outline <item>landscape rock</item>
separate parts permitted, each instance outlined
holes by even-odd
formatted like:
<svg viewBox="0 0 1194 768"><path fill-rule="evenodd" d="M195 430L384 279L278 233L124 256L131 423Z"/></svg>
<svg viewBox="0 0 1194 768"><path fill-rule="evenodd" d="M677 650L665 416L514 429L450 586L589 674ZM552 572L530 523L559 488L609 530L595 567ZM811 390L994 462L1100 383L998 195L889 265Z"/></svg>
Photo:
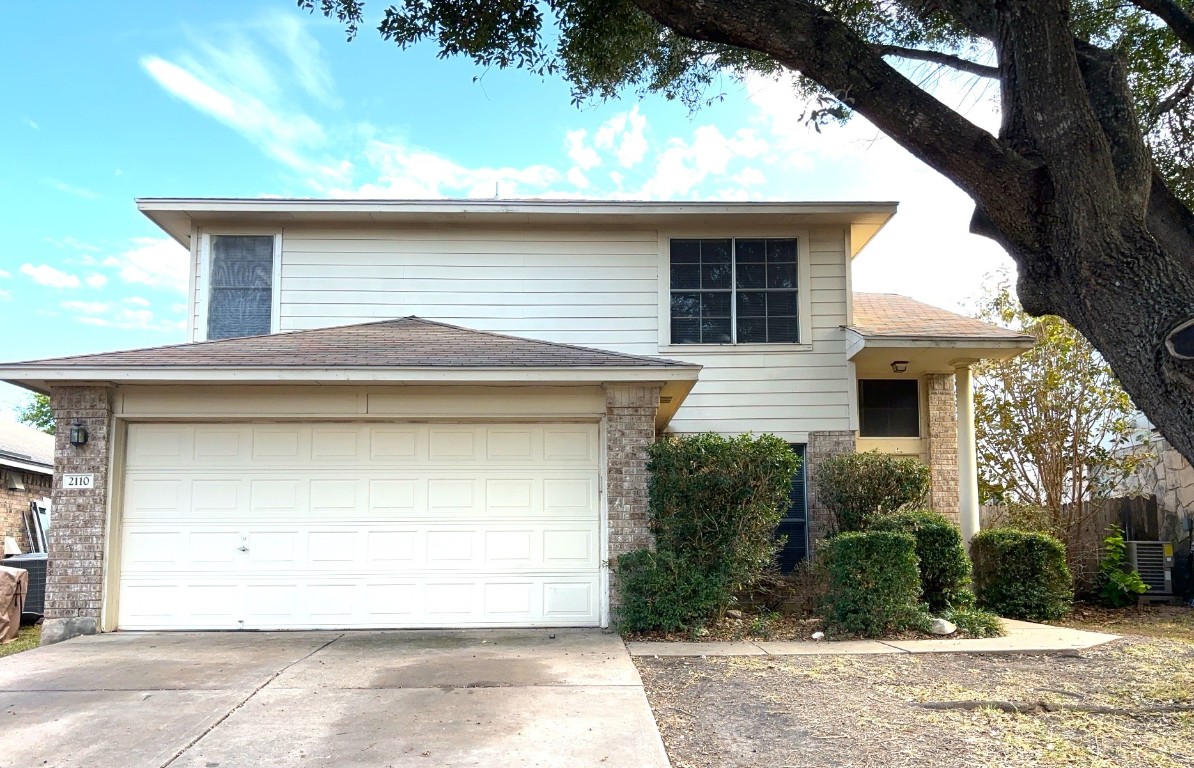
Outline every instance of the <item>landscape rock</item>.
<svg viewBox="0 0 1194 768"><path fill-rule="evenodd" d="M821 631L817 631L812 634L811 637L814 641L819 641L824 639L825 633Z"/></svg>
<svg viewBox="0 0 1194 768"><path fill-rule="evenodd" d="M932 634L944 636L951 635L957 631L956 625L942 618L933 618L930 630Z"/></svg>
<svg viewBox="0 0 1194 768"><path fill-rule="evenodd" d="M729 618L739 620L743 618L743 612L735 609L731 609L727 610L725 615Z"/></svg>

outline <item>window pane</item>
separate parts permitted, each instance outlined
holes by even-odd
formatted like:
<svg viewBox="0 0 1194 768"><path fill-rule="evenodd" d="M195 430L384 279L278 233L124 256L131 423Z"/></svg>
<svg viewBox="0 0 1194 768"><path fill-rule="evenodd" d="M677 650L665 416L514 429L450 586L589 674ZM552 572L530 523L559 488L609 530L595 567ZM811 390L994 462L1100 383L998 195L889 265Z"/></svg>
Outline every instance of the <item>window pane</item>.
<svg viewBox="0 0 1194 768"><path fill-rule="evenodd" d="M795 316L798 314L797 309L797 293L794 291L772 291L767 294L767 313L770 315L778 315Z"/></svg>
<svg viewBox="0 0 1194 768"><path fill-rule="evenodd" d="M671 324L671 342L674 344L691 344L700 342L700 321L696 319L672 319Z"/></svg>
<svg viewBox="0 0 1194 768"><path fill-rule="evenodd" d="M751 316L757 316L761 317L766 315L766 292L755 292L741 291L738 294L737 311L738 317Z"/></svg>
<svg viewBox="0 0 1194 768"><path fill-rule="evenodd" d="M727 316L726 318L704 318L701 322L701 343L720 344L727 344L732 342L730 331L730 320Z"/></svg>
<svg viewBox="0 0 1194 768"><path fill-rule="evenodd" d="M917 380L860 380L859 385L860 411L860 435L870 437L919 437L919 393Z"/></svg>
<svg viewBox="0 0 1194 768"><path fill-rule="evenodd" d="M712 264L702 263L701 268L701 288L706 289L731 289L731 284L732 266L728 262L723 264Z"/></svg>
<svg viewBox="0 0 1194 768"><path fill-rule="evenodd" d="M211 237L208 313L208 340L268 334L271 329L274 236L270 235L237 236L218 235Z"/></svg>
<svg viewBox="0 0 1194 768"><path fill-rule="evenodd" d="M767 288L796 288L796 267L795 263L779 263L777 264L768 264Z"/></svg>
<svg viewBox="0 0 1194 768"><path fill-rule="evenodd" d="M786 262L796 262L796 239L770 239L766 241L767 245L767 259L769 263Z"/></svg>
<svg viewBox="0 0 1194 768"><path fill-rule="evenodd" d="M672 263L693 263L695 264L700 262L700 240L671 240L671 259Z"/></svg>
<svg viewBox="0 0 1194 768"><path fill-rule="evenodd" d="M701 260L702 264L724 264L729 265L731 260L731 239L707 239L700 241L701 245Z"/></svg>
<svg viewBox="0 0 1194 768"><path fill-rule="evenodd" d="M759 239L737 239L735 248L736 254L736 259L739 264L746 262L756 262L761 263L765 261L765 245L766 241Z"/></svg>
<svg viewBox="0 0 1194 768"><path fill-rule="evenodd" d="M767 342L767 321L762 318L750 318L739 316L737 323L737 339L738 343L763 343Z"/></svg>
<svg viewBox="0 0 1194 768"><path fill-rule="evenodd" d="M721 292L703 292L701 295L701 312L702 316L710 316L729 317L731 313L730 309L731 301L731 295L729 291Z"/></svg>
<svg viewBox="0 0 1194 768"><path fill-rule="evenodd" d="M743 264L739 263L736 269L737 288L766 288L766 266L762 264Z"/></svg>
<svg viewBox="0 0 1194 768"><path fill-rule="evenodd" d="M798 343L798 320L794 317L773 317L767 317L767 342L772 343Z"/></svg>
<svg viewBox="0 0 1194 768"><path fill-rule="evenodd" d="M673 264L670 269L671 275L671 287L673 290L682 289L700 289L700 268L699 264Z"/></svg>
<svg viewBox="0 0 1194 768"><path fill-rule="evenodd" d="M683 318L688 317L699 318L701 305L701 294L696 292L691 293L673 293L671 297L671 316L674 318Z"/></svg>

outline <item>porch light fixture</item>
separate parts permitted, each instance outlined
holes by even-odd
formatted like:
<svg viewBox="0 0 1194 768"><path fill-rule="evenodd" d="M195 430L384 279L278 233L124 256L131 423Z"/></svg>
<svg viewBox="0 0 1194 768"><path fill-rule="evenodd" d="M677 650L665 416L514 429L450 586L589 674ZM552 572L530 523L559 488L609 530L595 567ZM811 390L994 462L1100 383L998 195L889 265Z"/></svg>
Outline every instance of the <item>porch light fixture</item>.
<svg viewBox="0 0 1194 768"><path fill-rule="evenodd" d="M894 373L906 373L908 366L908 361L900 360L891 362L891 368Z"/></svg>
<svg viewBox="0 0 1194 768"><path fill-rule="evenodd" d="M69 441L72 446L81 447L87 443L89 435L88 431L81 421L76 420L69 429Z"/></svg>

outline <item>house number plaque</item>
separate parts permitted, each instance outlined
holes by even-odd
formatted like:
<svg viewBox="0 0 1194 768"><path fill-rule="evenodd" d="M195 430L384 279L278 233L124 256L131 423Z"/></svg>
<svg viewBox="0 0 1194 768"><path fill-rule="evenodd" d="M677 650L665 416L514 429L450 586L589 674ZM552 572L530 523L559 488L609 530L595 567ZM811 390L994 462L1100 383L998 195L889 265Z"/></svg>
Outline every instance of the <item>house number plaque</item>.
<svg viewBox="0 0 1194 768"><path fill-rule="evenodd" d="M74 489L85 490L94 488L94 474L67 474L63 476L63 489Z"/></svg>

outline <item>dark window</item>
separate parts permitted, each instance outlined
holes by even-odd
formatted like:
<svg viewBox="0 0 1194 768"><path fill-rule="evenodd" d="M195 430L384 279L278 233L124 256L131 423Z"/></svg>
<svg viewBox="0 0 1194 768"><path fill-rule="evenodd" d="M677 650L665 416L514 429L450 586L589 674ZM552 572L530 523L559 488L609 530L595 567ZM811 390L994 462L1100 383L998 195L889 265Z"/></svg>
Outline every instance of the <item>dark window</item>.
<svg viewBox="0 0 1194 768"><path fill-rule="evenodd" d="M271 330L273 261L274 257L274 237L270 235L235 236L217 235L211 237L207 338L211 340L268 334Z"/></svg>
<svg viewBox="0 0 1194 768"><path fill-rule="evenodd" d="M671 319L671 340L672 344L794 343L798 341L797 260L796 240L791 238L722 239L677 239L671 241L670 261Z"/></svg>
<svg viewBox="0 0 1194 768"><path fill-rule="evenodd" d="M916 437L920 436L919 389L917 380L876 380L859 380L860 435L864 437Z"/></svg>
<svg viewBox="0 0 1194 768"><path fill-rule="evenodd" d="M781 572L791 572L797 564L807 558L808 552L807 509L805 455L807 446L800 444L791 444L791 449L801 460L801 466L792 479L789 509L782 518L777 529L777 536L785 536L785 541L778 554L778 564Z"/></svg>

